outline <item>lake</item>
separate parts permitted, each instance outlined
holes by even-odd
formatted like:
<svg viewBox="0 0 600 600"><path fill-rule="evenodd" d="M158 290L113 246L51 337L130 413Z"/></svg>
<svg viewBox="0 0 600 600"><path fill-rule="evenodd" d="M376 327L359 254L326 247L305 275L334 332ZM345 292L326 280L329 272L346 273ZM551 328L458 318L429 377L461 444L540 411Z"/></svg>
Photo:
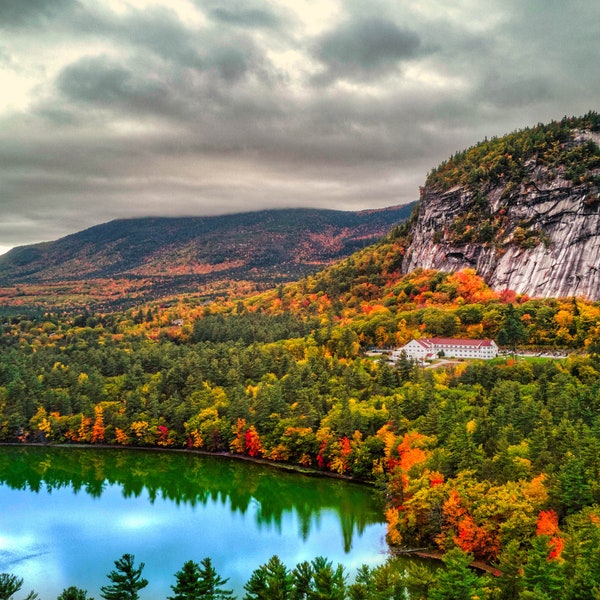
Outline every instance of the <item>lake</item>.
<svg viewBox="0 0 600 600"><path fill-rule="evenodd" d="M139 593L142 599L167 598L175 581L174 574L190 559L198 562L208 555L221 576L229 578L228 586L241 598L244 594L243 586L253 571L276 553L291 570L298 563L321 555L344 565L351 578L360 564L378 565L385 560L387 549L382 511L368 487L336 479L306 476L234 459L183 452L85 448L0 446L0 572L13 573L24 579L23 591L37 590L42 600L55 599L65 587L74 585L88 590L90 596L100 599L100 587L109 583L106 576L114 567L114 561L127 552L135 555L136 563L145 562L144 574L150 585Z"/></svg>

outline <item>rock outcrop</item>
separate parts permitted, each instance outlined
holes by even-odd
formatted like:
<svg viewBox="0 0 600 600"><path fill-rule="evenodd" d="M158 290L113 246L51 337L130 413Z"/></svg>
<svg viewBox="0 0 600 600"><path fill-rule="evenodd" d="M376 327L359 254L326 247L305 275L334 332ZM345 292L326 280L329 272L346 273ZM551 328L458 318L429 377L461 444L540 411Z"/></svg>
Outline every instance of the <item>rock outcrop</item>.
<svg viewBox="0 0 600 600"><path fill-rule="evenodd" d="M412 241L405 256L403 271L408 272L418 267L449 271L472 268L495 290L509 289L533 297L559 297L582 296L592 300L600 300L600 171L595 160L587 162L594 167L575 178L563 164L545 164L535 155L524 158L520 166L519 183L503 174L477 187L464 182L445 190L435 183L429 183L422 189L417 218L412 230ZM574 146L593 142L600 145L600 134L592 131L575 131L569 143Z"/></svg>

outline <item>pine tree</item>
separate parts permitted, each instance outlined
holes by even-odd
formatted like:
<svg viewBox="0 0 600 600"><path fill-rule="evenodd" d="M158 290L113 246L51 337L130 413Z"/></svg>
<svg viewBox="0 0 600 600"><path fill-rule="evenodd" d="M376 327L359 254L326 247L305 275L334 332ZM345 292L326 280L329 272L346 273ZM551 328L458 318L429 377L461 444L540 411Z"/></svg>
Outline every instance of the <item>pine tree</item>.
<svg viewBox="0 0 600 600"><path fill-rule="evenodd" d="M12 574L4 573L0 573L0 600L9 600L14 594L20 590L23 584L23 579L20 578Z"/></svg>
<svg viewBox="0 0 600 600"><path fill-rule="evenodd" d="M145 565L141 562L138 568L134 568L134 556L130 554L126 553L119 559L115 561L116 570L111 571L107 577L112 583L109 585L101 587L101 596L106 600L138 600L139 596L138 592L148 585L148 581L140 576Z"/></svg>
<svg viewBox="0 0 600 600"><path fill-rule="evenodd" d="M464 552L456 547L445 554L443 560L445 567L437 572L437 582L430 590L428 600L471 600L476 597L483 598L483 583L482 578L475 574L469 566L472 560L472 556Z"/></svg>
<svg viewBox="0 0 600 600"><path fill-rule="evenodd" d="M21 590L23 583L23 579L18 577L15 575L7 573L0 573L0 600L9 600L16 593ZM27 596L25 600L36 600L38 597L37 593L32 591Z"/></svg>
<svg viewBox="0 0 600 600"><path fill-rule="evenodd" d="M198 564L191 560L185 562L182 568L175 574L176 584L171 587L175 595L168 597L168 600L195 600L201 597L199 587L200 569Z"/></svg>
<svg viewBox="0 0 600 600"><path fill-rule="evenodd" d="M262 565L252 573L250 578L244 587L247 593L243 600L287 600L292 597L293 583L293 578L286 567L281 561L278 556L274 555L266 564Z"/></svg>
<svg viewBox="0 0 600 600"><path fill-rule="evenodd" d="M200 562L198 586L199 594L198 598L202 600L233 600L234 596L232 590L223 589L221 586L225 585L229 579L223 579L217 572L212 565L211 559L207 557Z"/></svg>
<svg viewBox="0 0 600 600"><path fill-rule="evenodd" d="M526 335L524 327L515 310L512 304L509 304L502 325L498 334L498 341L500 345L505 345L510 347L512 353L516 355L517 345L525 339Z"/></svg>
<svg viewBox="0 0 600 600"><path fill-rule="evenodd" d="M309 593L310 600L344 600L346 593L345 577L343 566L339 563L334 570L332 563L320 555L312 561L313 575L313 588Z"/></svg>
<svg viewBox="0 0 600 600"><path fill-rule="evenodd" d="M552 551L550 535L539 535L532 539L531 547L527 555L527 562L524 566L524 586L527 591L537 594L543 594L549 599L557 600L564 597L564 590L565 580L563 563L557 559L549 558Z"/></svg>
<svg viewBox="0 0 600 600"><path fill-rule="evenodd" d="M63 590L63 591L57 598L57 600L95 600L87 596L87 591L73 586L71 586Z"/></svg>

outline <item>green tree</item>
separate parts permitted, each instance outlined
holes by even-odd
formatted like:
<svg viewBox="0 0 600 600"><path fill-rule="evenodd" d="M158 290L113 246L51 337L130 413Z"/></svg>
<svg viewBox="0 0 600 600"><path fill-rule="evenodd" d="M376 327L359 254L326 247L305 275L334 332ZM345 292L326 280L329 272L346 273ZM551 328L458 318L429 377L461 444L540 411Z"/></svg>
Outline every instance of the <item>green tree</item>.
<svg viewBox="0 0 600 600"><path fill-rule="evenodd" d="M511 600L515 598L519 598L522 587L522 570L523 554L518 540L510 540L500 555L499 558L498 568L501 574L498 580L501 600Z"/></svg>
<svg viewBox="0 0 600 600"><path fill-rule="evenodd" d="M200 565L193 561L187 561L183 566L181 570L176 573L176 585L171 586L175 594L169 597L169 600L233 600L234 596L231 590L226 590L221 587L227 583L228 579L221 578L213 566L210 558L207 557L202 560Z"/></svg>
<svg viewBox="0 0 600 600"><path fill-rule="evenodd" d="M354 582L348 588L348 595L351 600L370 600L376 598L374 587L374 581L373 570L364 563L357 571Z"/></svg>
<svg viewBox="0 0 600 600"><path fill-rule="evenodd" d="M21 590L23 583L23 579L16 576L17 575L6 573L0 573L0 600L9 600L16 593ZM25 600L36 600L38 597L37 593L31 591L27 596Z"/></svg>
<svg viewBox="0 0 600 600"><path fill-rule="evenodd" d="M313 570L311 565L308 561L304 561L296 565L296 566L292 573L293 583L292 600L308 600L311 588L311 583L313 575Z"/></svg>
<svg viewBox="0 0 600 600"><path fill-rule="evenodd" d="M244 600L287 600L291 598L293 589L293 577L286 567L281 561L278 556L274 555L266 564L262 565L252 573L251 577L244 586L246 593Z"/></svg>
<svg viewBox="0 0 600 600"><path fill-rule="evenodd" d="M199 574L198 587L200 594L198 598L204 600L233 600L234 596L232 590L227 590L222 588L229 580L228 578L224 579L217 572L213 566L210 558L206 557L201 562L199 570Z"/></svg>
<svg viewBox="0 0 600 600"><path fill-rule="evenodd" d="M311 564L313 571L313 581L308 596L310 600L344 600L346 594L345 577L343 565L339 564L334 568L332 562L321 556L314 558Z"/></svg>
<svg viewBox="0 0 600 600"><path fill-rule="evenodd" d="M542 595L550 600L557 600L564 597L564 591L565 577L563 571L564 567L562 562L556 559L549 558L552 548L550 544L550 536L546 535L541 535L533 538L531 543L531 547L527 554L527 562L524 566L524 574L523 583L526 590L538 595L533 597L537 597Z"/></svg>
<svg viewBox="0 0 600 600"><path fill-rule="evenodd" d="M15 575L7 573L0 573L0 600L7 600L20 590L23 584L23 579L18 577Z"/></svg>
<svg viewBox="0 0 600 600"><path fill-rule="evenodd" d="M427 332L431 335L435 336L452 337L457 331L459 323L458 319L455 315L443 310L435 308L428 308L423 312L422 319L422 324L425 325Z"/></svg>
<svg viewBox="0 0 600 600"><path fill-rule="evenodd" d="M524 340L526 336L524 327L517 314L512 304L509 304L500 329L498 335L498 341L500 345L507 346L511 349L512 353L516 353L517 345Z"/></svg>
<svg viewBox="0 0 600 600"><path fill-rule="evenodd" d="M406 589L411 600L427 600L429 597L429 592L436 582L436 575L432 570L430 566L416 562L409 562L406 575Z"/></svg>
<svg viewBox="0 0 600 600"><path fill-rule="evenodd" d="M363 564L358 570L354 582L347 589L347 595L350 600L378 600L405 599L407 590L411 600L419 600L419 595L413 595L412 591L407 589L407 579L404 565L395 559L388 559L385 563L375 568L371 568Z"/></svg>
<svg viewBox="0 0 600 600"><path fill-rule="evenodd" d="M596 523L596 505L575 515L569 519L569 532L561 557L564 561L565 591L563 598L567 600L596 600L600 595L600 529Z"/></svg>
<svg viewBox="0 0 600 600"><path fill-rule="evenodd" d="M62 591L62 592L57 598L57 600L95 600L92 598L87 596L87 591L80 588L74 586L70 586Z"/></svg>
<svg viewBox="0 0 600 600"><path fill-rule="evenodd" d="M455 547L446 553L442 559L445 567L437 571L437 582L431 588L429 592L428 600L470 600L483 597L483 586L484 580L474 573L469 566L472 561L472 556Z"/></svg>
<svg viewBox="0 0 600 600"><path fill-rule="evenodd" d="M145 564L141 562L137 569L134 565L134 555L127 553L115 561L116 569L111 571L107 576L112 584L101 587L101 596L107 600L138 600L139 596L138 592L148 585L148 581L141 576Z"/></svg>
<svg viewBox="0 0 600 600"><path fill-rule="evenodd" d="M593 497L591 487L587 477L585 465L582 459L574 455L572 452L568 451L558 473L558 479L560 492L559 495L561 503L565 506L566 512L570 514L582 509L584 507L593 503Z"/></svg>
<svg viewBox="0 0 600 600"><path fill-rule="evenodd" d="M168 597L168 600L195 600L201 597L199 580L200 578L200 569L198 564L191 560L185 562L182 568L175 574L176 584L171 586L174 595Z"/></svg>

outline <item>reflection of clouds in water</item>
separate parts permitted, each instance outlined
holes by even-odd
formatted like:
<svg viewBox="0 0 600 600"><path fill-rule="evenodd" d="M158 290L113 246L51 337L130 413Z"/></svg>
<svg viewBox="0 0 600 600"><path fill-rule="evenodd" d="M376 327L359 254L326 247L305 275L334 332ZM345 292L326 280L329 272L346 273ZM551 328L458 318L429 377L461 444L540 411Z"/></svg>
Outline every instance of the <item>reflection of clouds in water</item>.
<svg viewBox="0 0 600 600"><path fill-rule="evenodd" d="M19 564L31 559L37 558L49 554L49 550L42 546L35 546L31 548L25 548L17 550L8 550L0 549L0 571L4 572L7 571L9 566Z"/></svg>
<svg viewBox="0 0 600 600"><path fill-rule="evenodd" d="M16 574L24 580L23 592L31 589L30 582L41 580L47 583L52 587L60 588L60 580L63 570L52 549L47 543L36 543L32 535L16 535L12 536L0 536L0 572Z"/></svg>
<svg viewBox="0 0 600 600"><path fill-rule="evenodd" d="M29 560L38 558L49 554L49 549L46 544L39 544L33 535L0 535L0 572L9 572L17 565L21 566Z"/></svg>
<svg viewBox="0 0 600 600"><path fill-rule="evenodd" d="M139 506L137 511L125 512L112 521L116 529L125 531L134 530L138 532L145 530L154 530L157 528L166 528L178 522L178 515L173 515L169 516L165 514L161 514L160 510L153 510L150 506L145 510L139 510Z"/></svg>
<svg viewBox="0 0 600 600"><path fill-rule="evenodd" d="M140 514L135 514L125 515L116 520L116 524L119 528L124 529L137 530L154 528L157 524L155 520L152 519L150 515Z"/></svg>

